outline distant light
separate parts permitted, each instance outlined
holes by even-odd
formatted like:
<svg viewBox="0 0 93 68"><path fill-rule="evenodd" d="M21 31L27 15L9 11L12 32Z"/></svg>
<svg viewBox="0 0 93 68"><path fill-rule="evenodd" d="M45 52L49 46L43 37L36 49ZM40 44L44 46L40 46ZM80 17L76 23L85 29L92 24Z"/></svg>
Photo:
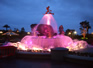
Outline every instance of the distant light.
<svg viewBox="0 0 93 68"><path fill-rule="evenodd" d="M74 30L74 34L77 34L76 30L75 32Z"/></svg>
<svg viewBox="0 0 93 68"><path fill-rule="evenodd" d="M71 35L71 32L69 32L68 35Z"/></svg>
<svg viewBox="0 0 93 68"><path fill-rule="evenodd" d="M89 39L87 37L84 39Z"/></svg>
<svg viewBox="0 0 93 68"><path fill-rule="evenodd" d="M30 34L30 32L27 32L27 34Z"/></svg>
<svg viewBox="0 0 93 68"><path fill-rule="evenodd" d="M93 35L93 32L90 33Z"/></svg>
<svg viewBox="0 0 93 68"><path fill-rule="evenodd" d="M81 39L84 39L84 37L81 37ZM88 39L86 36L85 39Z"/></svg>
<svg viewBox="0 0 93 68"><path fill-rule="evenodd" d="M19 32L19 30L16 31Z"/></svg>
<svg viewBox="0 0 93 68"><path fill-rule="evenodd" d="M81 37L81 39L84 39L84 37Z"/></svg>
<svg viewBox="0 0 93 68"><path fill-rule="evenodd" d="M0 34L4 33L2 32L4 31L0 31Z"/></svg>

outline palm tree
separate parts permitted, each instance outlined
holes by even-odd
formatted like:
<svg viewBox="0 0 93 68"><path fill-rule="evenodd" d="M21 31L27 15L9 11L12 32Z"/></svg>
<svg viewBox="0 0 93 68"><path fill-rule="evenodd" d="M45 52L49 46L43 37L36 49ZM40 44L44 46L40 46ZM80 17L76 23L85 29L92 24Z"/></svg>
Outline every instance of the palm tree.
<svg viewBox="0 0 93 68"><path fill-rule="evenodd" d="M89 32L89 30L91 27L88 21L85 20L85 21L80 22L81 27L80 30L83 28L86 28L87 30L87 35Z"/></svg>
<svg viewBox="0 0 93 68"><path fill-rule="evenodd" d="M7 24L2 27L6 28L6 30L7 32L7 28L10 28L10 26L7 25Z"/></svg>

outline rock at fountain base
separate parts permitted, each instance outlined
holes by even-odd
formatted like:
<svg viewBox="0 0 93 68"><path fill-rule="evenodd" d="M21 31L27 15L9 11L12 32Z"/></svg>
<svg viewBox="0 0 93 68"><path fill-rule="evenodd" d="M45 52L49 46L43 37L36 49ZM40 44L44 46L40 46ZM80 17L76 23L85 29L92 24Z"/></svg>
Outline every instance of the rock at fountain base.
<svg viewBox="0 0 93 68"><path fill-rule="evenodd" d="M66 56L68 52L68 49L67 48L57 47L59 48L55 48L51 49L51 59L55 61L64 61L64 56Z"/></svg>

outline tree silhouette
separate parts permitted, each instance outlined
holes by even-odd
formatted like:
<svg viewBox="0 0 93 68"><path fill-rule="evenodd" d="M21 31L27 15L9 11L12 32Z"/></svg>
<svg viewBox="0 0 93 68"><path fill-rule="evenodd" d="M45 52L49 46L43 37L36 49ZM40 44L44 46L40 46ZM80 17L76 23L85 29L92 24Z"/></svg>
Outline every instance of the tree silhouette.
<svg viewBox="0 0 93 68"><path fill-rule="evenodd" d="M81 25L80 30L81 30L85 28L87 29L87 35L89 32L89 30L91 27L88 21L85 20L85 21L80 22L80 27Z"/></svg>
<svg viewBox="0 0 93 68"><path fill-rule="evenodd" d="M21 29L21 32L25 32L25 30L23 26Z"/></svg>
<svg viewBox="0 0 93 68"><path fill-rule="evenodd" d="M7 32L7 28L10 28L10 26L7 25L7 24L2 27L6 28L6 30Z"/></svg>
<svg viewBox="0 0 93 68"><path fill-rule="evenodd" d="M34 28L37 24L31 24L30 26L31 28L32 33Z"/></svg>
<svg viewBox="0 0 93 68"><path fill-rule="evenodd" d="M70 28L69 30L68 28L65 33L67 36L69 32L71 32Z"/></svg>
<svg viewBox="0 0 93 68"><path fill-rule="evenodd" d="M24 27L22 27L20 32L16 32L19 34L21 40L26 34L27 36L27 32L26 32Z"/></svg>
<svg viewBox="0 0 93 68"><path fill-rule="evenodd" d="M32 24L30 25L31 29L32 29L38 24Z"/></svg>
<svg viewBox="0 0 93 68"><path fill-rule="evenodd" d="M19 30L18 28L14 28L14 32L17 32L18 34Z"/></svg>

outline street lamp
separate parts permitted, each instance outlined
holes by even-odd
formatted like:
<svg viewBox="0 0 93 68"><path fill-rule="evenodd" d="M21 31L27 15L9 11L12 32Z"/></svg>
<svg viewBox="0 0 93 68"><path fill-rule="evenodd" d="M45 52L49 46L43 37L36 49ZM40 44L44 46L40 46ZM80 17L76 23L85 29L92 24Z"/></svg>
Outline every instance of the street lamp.
<svg viewBox="0 0 93 68"><path fill-rule="evenodd" d="M2 32L4 31L0 31L0 34L4 33Z"/></svg>
<svg viewBox="0 0 93 68"><path fill-rule="evenodd" d="M71 32L69 32L68 35L71 35Z"/></svg>
<svg viewBox="0 0 93 68"><path fill-rule="evenodd" d="M90 33L93 35L93 32Z"/></svg>
<svg viewBox="0 0 93 68"><path fill-rule="evenodd" d="M27 34L30 34L30 32L27 32Z"/></svg>
<svg viewBox="0 0 93 68"><path fill-rule="evenodd" d="M75 30L74 32L75 36L77 33Z"/></svg>

